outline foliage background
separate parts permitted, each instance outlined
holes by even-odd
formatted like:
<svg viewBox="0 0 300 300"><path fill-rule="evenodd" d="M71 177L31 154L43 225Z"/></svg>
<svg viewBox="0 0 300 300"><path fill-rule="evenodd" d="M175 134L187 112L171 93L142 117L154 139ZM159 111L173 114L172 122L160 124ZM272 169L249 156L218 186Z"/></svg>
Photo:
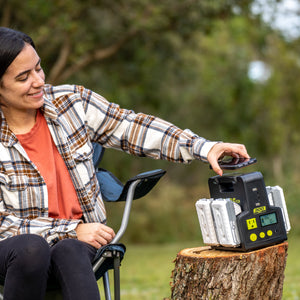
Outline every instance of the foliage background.
<svg viewBox="0 0 300 300"><path fill-rule="evenodd" d="M189 128L207 139L244 143L252 156L258 158L258 163L246 171L262 171L267 185L279 185L284 188L294 234L298 234L300 230L299 217L300 212L299 197L299 164L300 136L299 132L300 88L298 81L300 72L299 57L300 38L289 38L263 21L262 15L253 12L252 6L256 1L246 0L150 0L119 0L115 1L77 0L26 0L0 0L0 24L26 32L34 38L49 84L75 83L84 85L123 107L155 115L168 120L183 128ZM114 172L124 181L133 175L154 168L162 168L168 171L166 176L151 194L134 205L133 214L125 240L136 243L164 242L201 239L199 227L194 205L198 198L208 197L207 179L214 175L205 164L194 162L190 165L178 165L165 162L131 157L119 152L107 151L103 166ZM268 80L256 81L248 77L249 64L254 61L263 61L271 71ZM110 225L117 227L122 208L122 204L113 207L107 206ZM281 1L269 0L267 5L272 6Z"/></svg>

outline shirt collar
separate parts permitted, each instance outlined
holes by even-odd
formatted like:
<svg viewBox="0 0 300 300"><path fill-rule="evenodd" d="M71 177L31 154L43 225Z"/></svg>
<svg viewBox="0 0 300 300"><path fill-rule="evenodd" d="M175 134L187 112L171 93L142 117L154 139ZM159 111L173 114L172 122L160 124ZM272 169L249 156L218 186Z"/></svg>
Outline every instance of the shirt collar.
<svg viewBox="0 0 300 300"><path fill-rule="evenodd" d="M50 96L47 96L44 92L44 103L41 109L41 110L45 117L47 117L55 121L57 120L58 114L56 108L53 104L50 98Z"/></svg>
<svg viewBox="0 0 300 300"><path fill-rule="evenodd" d="M16 137L13 133L9 128L7 122L3 113L1 109L0 112L0 134L0 142L1 142L5 145L3 146L9 147L13 146L18 141Z"/></svg>
<svg viewBox="0 0 300 300"><path fill-rule="evenodd" d="M9 128L4 115L1 109L0 110L0 142L2 142L6 147L10 147L14 145L14 144L18 142L18 140L15 135ZM46 118L50 118L54 123L57 123L57 119L58 115L57 111L55 107L52 103L50 98L48 98L44 93L44 103L42 107L41 106L41 110L43 114Z"/></svg>

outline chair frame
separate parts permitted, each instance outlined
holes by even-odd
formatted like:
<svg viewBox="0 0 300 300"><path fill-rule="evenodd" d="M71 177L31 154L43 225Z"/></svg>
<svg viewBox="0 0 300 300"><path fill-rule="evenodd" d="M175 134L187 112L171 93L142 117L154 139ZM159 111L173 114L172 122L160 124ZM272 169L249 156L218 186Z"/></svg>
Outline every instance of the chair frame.
<svg viewBox="0 0 300 300"><path fill-rule="evenodd" d="M114 238L110 244L114 244L118 243L121 238L124 234L127 228L128 223L134 195L135 187L142 181L139 179L131 183L128 191L122 219L120 227ZM120 300L120 275L119 270L120 262L120 258L118 254L114 255L111 253L105 254L114 256L114 300ZM108 271L107 270L103 276L103 282L106 300L111 300L111 293L109 279ZM105 255L103 255L93 266L93 271L96 272L105 260Z"/></svg>
<svg viewBox="0 0 300 300"><path fill-rule="evenodd" d="M136 189L145 184L146 186L149 180L154 179L154 183L150 183L151 188L146 187L147 192L151 190L157 182L166 172L166 171L159 169L151 171L145 173L141 173L128 181L130 183L128 189L126 196L126 200L121 223L120 227L113 240L111 241L110 245L117 245L117 244L126 231L130 215L133 200L142 197L141 195L135 196ZM114 261L114 300L120 300L120 275L119 271L120 263L120 256L117 251L110 251L110 253L104 252L102 257L93 265L93 269L95 273L104 262L106 257L113 257ZM103 282L106 300L111 300L111 293L110 289L108 272L107 270L103 276ZM123 187L126 188L127 184Z"/></svg>

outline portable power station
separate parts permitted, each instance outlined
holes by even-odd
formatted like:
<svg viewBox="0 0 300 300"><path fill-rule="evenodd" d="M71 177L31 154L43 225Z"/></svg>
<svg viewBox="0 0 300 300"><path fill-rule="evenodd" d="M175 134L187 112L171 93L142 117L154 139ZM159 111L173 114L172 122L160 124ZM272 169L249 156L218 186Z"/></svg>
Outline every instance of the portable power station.
<svg viewBox="0 0 300 300"><path fill-rule="evenodd" d="M259 171L245 174L228 174L221 176L216 176L209 178L208 183L211 198L207 199L203 198L196 201L196 208L204 243L212 246L217 249L239 251L247 251L265 247L282 242L287 239L287 234L291 228L284 196L283 191L279 186L270 187L265 185L263 177Z"/></svg>

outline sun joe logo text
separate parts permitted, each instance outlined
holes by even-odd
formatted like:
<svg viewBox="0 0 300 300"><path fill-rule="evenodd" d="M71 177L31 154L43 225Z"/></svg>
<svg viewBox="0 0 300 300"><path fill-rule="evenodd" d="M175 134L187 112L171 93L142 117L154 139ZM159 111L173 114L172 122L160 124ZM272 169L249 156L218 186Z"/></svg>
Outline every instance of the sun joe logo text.
<svg viewBox="0 0 300 300"><path fill-rule="evenodd" d="M230 198L231 201L235 203L240 204L241 200L240 202L240 199L234 198Z"/></svg>
<svg viewBox="0 0 300 300"><path fill-rule="evenodd" d="M263 206L255 208L254 207L253 212L254 214L258 214L262 213L266 211L266 206Z"/></svg>

